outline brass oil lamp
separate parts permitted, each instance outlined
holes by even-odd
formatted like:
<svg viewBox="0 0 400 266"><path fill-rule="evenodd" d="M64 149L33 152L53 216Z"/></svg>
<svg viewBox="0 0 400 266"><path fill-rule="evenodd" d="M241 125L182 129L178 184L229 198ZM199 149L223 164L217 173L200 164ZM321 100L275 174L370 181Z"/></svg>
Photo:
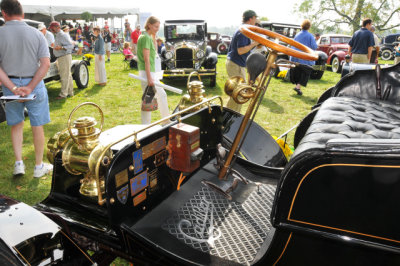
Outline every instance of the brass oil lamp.
<svg viewBox="0 0 400 266"><path fill-rule="evenodd" d="M83 103L74 108L69 117L67 129L57 133L50 139L47 145L48 149L47 155L50 162L54 163L54 157L58 152L62 150L62 160L63 166L70 174L77 175L84 175L84 177L81 181L80 193L85 196L91 197L98 196L98 191L97 187L100 186L101 193L104 193L104 173L105 167L109 165L112 156L111 151L108 151L102 162L102 167L101 176L98 182L95 176L95 169L96 163L99 158L100 154L104 147L99 143L99 137L102 131L104 120L103 113L99 106L93 103ZM100 128L96 128L97 122L93 117L80 117L73 122L73 127L71 127L71 118L75 111L85 105L91 105L96 107L99 111L101 115L101 123Z"/></svg>
<svg viewBox="0 0 400 266"><path fill-rule="evenodd" d="M198 72L196 71L192 71L188 77L187 86L188 93L183 96L180 101L178 105L178 112L198 103L200 103L205 100L205 95L204 86L200 76ZM198 80L190 81L191 77L196 74L197 74L198 78ZM202 106L198 107L191 111L194 112L202 108Z"/></svg>

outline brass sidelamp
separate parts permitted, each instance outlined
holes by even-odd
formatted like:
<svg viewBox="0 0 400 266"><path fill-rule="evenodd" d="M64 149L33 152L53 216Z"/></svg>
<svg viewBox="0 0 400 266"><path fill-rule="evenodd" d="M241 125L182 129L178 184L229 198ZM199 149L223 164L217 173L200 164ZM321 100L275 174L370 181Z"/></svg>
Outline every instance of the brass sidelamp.
<svg viewBox="0 0 400 266"><path fill-rule="evenodd" d="M178 111L183 110L198 103L201 103L205 98L205 92L203 83L199 74L197 71L192 71L188 77L187 83L187 87L188 93L183 96L182 97L178 105ZM196 75L197 73L198 79L198 80L191 81L190 82L192 75ZM202 108L202 106L198 107L191 111L193 112L196 111Z"/></svg>
<svg viewBox="0 0 400 266"><path fill-rule="evenodd" d="M47 145L48 149L47 155L50 162L54 163L54 157L58 152L62 150L62 162L65 169L71 174L84 176L81 182L80 193L85 196L91 197L98 196L98 185L102 194L104 192L104 169L109 165L112 155L110 149L102 159L102 166L101 177L97 180L95 173L96 164L99 157L104 148L99 141L99 137L102 131L104 120L103 112L97 104L87 102L81 104L74 108L69 117L67 129L57 133L49 140ZM97 108L101 116L101 123L100 128L96 128L97 122L93 117L84 116L77 119L73 122L73 127L71 123L72 116L81 106L90 105Z"/></svg>

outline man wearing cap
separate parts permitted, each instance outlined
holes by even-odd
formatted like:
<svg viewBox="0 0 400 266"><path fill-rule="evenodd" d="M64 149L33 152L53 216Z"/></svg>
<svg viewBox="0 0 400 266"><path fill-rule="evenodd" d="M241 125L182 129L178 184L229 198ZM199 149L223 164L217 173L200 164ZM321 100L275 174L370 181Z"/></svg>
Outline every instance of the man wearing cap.
<svg viewBox="0 0 400 266"><path fill-rule="evenodd" d="M105 44L104 46L108 60L107 58L107 62L110 62L111 47L111 43L112 37L110 32L109 27L108 25L105 25L102 36Z"/></svg>
<svg viewBox="0 0 400 266"><path fill-rule="evenodd" d="M54 45L54 40L55 42L54 35L49 31L47 31L46 26L43 24L39 24L38 29L38 30L42 32L48 44L48 47L53 47Z"/></svg>
<svg viewBox="0 0 400 266"><path fill-rule="evenodd" d="M135 29L131 34L131 45L133 50L133 54L137 55L137 45L138 39L141 34L140 28L140 24L137 24Z"/></svg>
<svg viewBox="0 0 400 266"><path fill-rule="evenodd" d="M72 59L71 52L72 54L73 45L70 40L70 36L61 30L60 22L54 21L50 23L49 29L55 34L54 53L57 58L59 72L60 76L61 84L61 90L59 96L55 99L64 99L68 96L74 96L73 87L73 82L71 74L71 69Z"/></svg>
<svg viewBox="0 0 400 266"><path fill-rule="evenodd" d="M23 136L24 122L24 108L26 107L28 111L33 137L33 141L35 152L35 167L33 173L34 178L38 178L48 173L52 170L52 165L43 163L43 158L45 139L43 125L50 122L49 108L47 91L45 86L43 80L50 66L49 53L47 42L42 33L26 24L23 20L24 16L21 4L16 0L2 0L0 4L1 13L6 22L5 26L0 28L0 81L2 85L3 92L5 96L19 95L23 97L29 95L35 96L34 100L24 101L17 101L9 102L5 105L7 124L11 126L11 137L16 163L15 161L13 175L21 175L25 174L25 166L22 159Z"/></svg>
<svg viewBox="0 0 400 266"><path fill-rule="evenodd" d="M252 42L251 40L241 33L239 29L234 33L228 52L226 63L226 69L229 77L238 76L242 77L244 80L246 77L246 60L250 53L253 48L259 44L256 42ZM253 25L257 22L257 17L256 13L252 10L248 10L243 13L243 24ZM231 97L227 103L227 107L235 111L240 112L241 108L241 104L237 104Z"/></svg>

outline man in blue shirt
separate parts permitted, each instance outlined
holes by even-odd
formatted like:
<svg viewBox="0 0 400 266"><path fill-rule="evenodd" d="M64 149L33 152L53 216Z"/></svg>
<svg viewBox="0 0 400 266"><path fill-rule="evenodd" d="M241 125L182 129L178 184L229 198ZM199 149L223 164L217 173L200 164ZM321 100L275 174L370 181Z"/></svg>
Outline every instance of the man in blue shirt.
<svg viewBox="0 0 400 266"><path fill-rule="evenodd" d="M355 32L351 39L349 43L349 48L348 53L352 55L352 63L364 63L366 64L370 62L372 51L375 44L374 37L373 33L370 30L372 26L372 20L368 18L363 20L361 29Z"/></svg>
<svg viewBox="0 0 400 266"><path fill-rule="evenodd" d="M259 44L256 42L252 42L251 40L241 33L239 29L234 33L228 52L226 63L226 67L227 73L229 77L239 76L245 79L246 71L246 60L250 53L249 51ZM243 13L243 24L255 25L257 18L256 13L252 10L248 10ZM237 104L231 97L227 103L227 107L235 111L240 112L241 108L241 104Z"/></svg>

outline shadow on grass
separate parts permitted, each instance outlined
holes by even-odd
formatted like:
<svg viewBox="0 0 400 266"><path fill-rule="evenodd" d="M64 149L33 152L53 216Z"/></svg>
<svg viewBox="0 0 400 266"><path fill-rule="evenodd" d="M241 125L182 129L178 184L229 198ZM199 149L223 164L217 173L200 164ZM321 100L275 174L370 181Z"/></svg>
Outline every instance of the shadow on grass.
<svg viewBox="0 0 400 266"><path fill-rule="evenodd" d="M311 97L303 94L302 96L296 94L292 94L294 95L291 95L291 97L300 99L301 100L305 103L311 106L310 108L316 104L318 99L319 98L313 97Z"/></svg>
<svg viewBox="0 0 400 266"><path fill-rule="evenodd" d="M274 101L268 98L266 98L264 97L261 103L264 106L270 110L270 112L278 114L283 114L285 109L280 105Z"/></svg>
<svg viewBox="0 0 400 266"><path fill-rule="evenodd" d="M86 88L85 91L85 95L88 96L92 96L98 94L102 89L108 87L106 86L101 86L97 84L93 84L91 88Z"/></svg>

